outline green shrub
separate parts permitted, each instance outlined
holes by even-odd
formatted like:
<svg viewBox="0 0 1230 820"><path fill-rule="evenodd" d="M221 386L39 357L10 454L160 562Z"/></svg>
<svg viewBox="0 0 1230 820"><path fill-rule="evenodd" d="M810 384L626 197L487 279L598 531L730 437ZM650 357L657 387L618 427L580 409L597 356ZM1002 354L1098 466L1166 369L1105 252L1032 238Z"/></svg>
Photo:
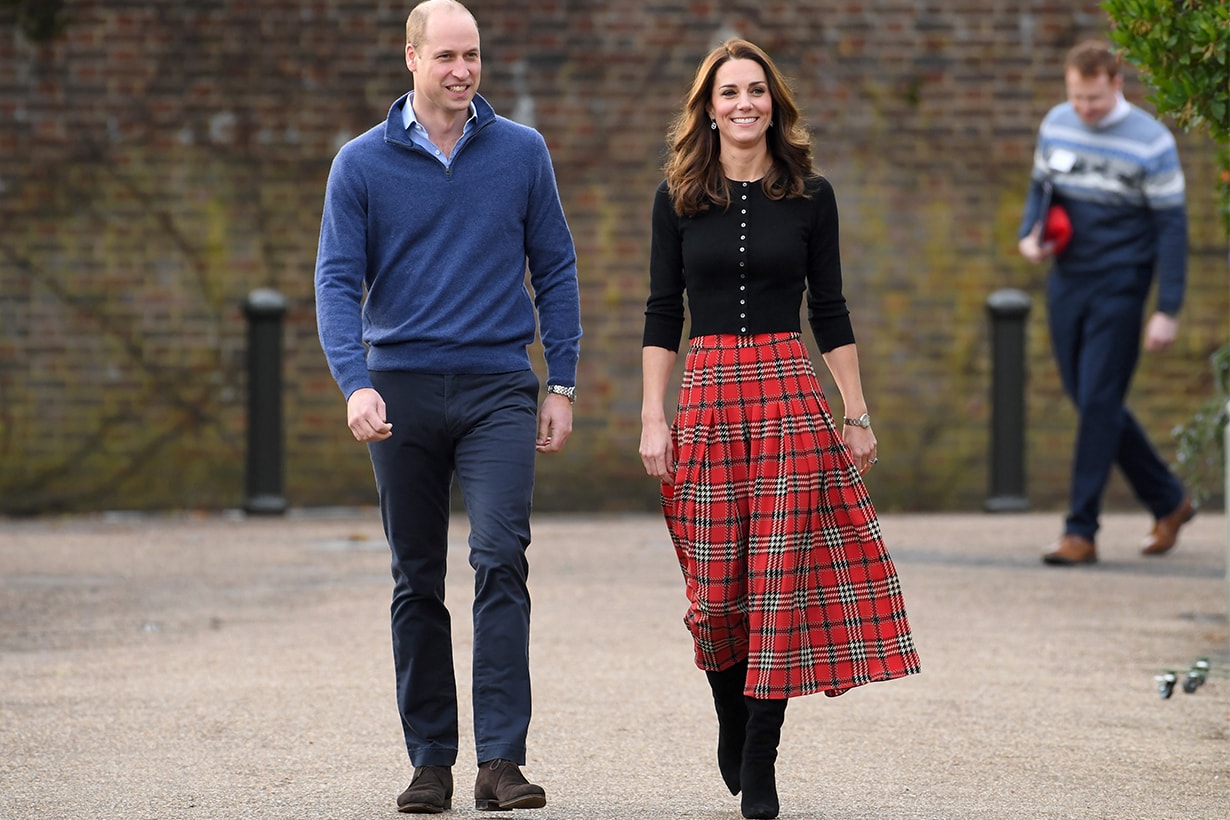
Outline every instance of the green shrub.
<svg viewBox="0 0 1230 820"><path fill-rule="evenodd" d="M1178 468L1189 491L1198 503L1214 495L1223 484L1226 454L1224 430L1230 418L1227 408L1230 397L1230 343L1218 349L1210 358L1214 377L1214 396L1201 405L1189 420L1176 426L1172 431L1176 444L1176 459Z"/></svg>
<svg viewBox="0 0 1230 820"><path fill-rule="evenodd" d="M1217 183L1218 207L1226 232L1230 237L1230 4L1225 0L1106 0L1101 4L1112 22L1110 38L1126 61L1139 69L1141 80L1153 90L1148 99L1160 114L1172 117L1178 126L1187 131L1205 131L1223 148L1218 152L1219 176Z"/></svg>
<svg viewBox="0 0 1230 820"><path fill-rule="evenodd" d="M1217 155L1219 170L1215 188L1225 233L1230 239L1230 3L1225 0L1105 0L1101 5L1111 18L1110 38L1126 61L1139 69L1141 81L1153 90L1148 98L1159 114L1172 117L1178 126L1188 131L1205 131L1220 146ZM1224 345L1211 356L1215 393L1188 421L1175 427L1177 468L1197 501L1215 492L1225 481L1225 433L1230 387L1230 345Z"/></svg>

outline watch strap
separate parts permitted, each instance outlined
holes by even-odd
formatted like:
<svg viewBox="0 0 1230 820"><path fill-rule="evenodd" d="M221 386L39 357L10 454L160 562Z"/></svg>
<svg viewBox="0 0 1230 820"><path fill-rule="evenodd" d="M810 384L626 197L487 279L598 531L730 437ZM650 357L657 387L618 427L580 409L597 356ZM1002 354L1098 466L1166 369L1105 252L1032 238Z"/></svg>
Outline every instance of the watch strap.
<svg viewBox="0 0 1230 820"><path fill-rule="evenodd" d="M547 393L552 394L561 395L567 398L571 402L575 402L575 386L568 386L557 384L549 384L547 388Z"/></svg>

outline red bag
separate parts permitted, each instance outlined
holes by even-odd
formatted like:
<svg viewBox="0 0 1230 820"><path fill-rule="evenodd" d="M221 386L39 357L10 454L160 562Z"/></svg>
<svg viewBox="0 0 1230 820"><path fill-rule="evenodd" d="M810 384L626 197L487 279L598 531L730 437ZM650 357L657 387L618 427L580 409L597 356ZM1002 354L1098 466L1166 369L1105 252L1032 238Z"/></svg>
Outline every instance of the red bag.
<svg viewBox="0 0 1230 820"><path fill-rule="evenodd" d="M1072 235L1072 226L1066 210L1060 205L1051 205L1047 213L1042 238L1042 244L1051 244L1055 255L1061 254L1069 243Z"/></svg>

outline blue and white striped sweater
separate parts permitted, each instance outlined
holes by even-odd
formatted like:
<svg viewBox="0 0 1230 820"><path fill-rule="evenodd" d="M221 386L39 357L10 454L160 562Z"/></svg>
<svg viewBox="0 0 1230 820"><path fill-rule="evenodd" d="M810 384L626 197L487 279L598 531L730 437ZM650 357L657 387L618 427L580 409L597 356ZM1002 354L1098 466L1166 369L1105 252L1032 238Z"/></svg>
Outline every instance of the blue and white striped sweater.
<svg viewBox="0 0 1230 820"><path fill-rule="evenodd" d="M1159 280L1157 309L1174 315L1182 305L1186 277L1187 229L1184 176L1172 134L1154 118L1137 107L1122 102L1122 112L1093 127L1086 125L1068 102L1052 108L1040 126L1031 179L1031 187L1019 233L1023 237L1037 221L1042 198L1042 183L1049 178L1054 186L1054 202L1064 205L1074 228L1071 242L1055 264L1061 276L1151 276L1155 271Z"/></svg>

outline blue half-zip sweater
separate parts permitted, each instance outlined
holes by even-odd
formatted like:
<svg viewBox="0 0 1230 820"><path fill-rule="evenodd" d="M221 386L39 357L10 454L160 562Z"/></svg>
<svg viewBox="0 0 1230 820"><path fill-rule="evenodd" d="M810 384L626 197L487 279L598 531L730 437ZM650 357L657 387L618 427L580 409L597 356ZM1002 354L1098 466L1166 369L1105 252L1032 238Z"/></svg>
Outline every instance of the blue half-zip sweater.
<svg viewBox="0 0 1230 820"><path fill-rule="evenodd" d="M575 252L545 141L537 131L499 116L480 95L474 98L476 120L471 133L456 144L449 168L413 142L404 125L403 110L410 93L393 103L386 121L344 145L333 161L327 183L315 275L318 331L331 372L347 399L357 389L371 387L368 370L447 374L490 374L530 369L528 349L540 327L549 383L574 386L581 334ZM525 285L527 264L533 297Z"/></svg>
<svg viewBox="0 0 1230 820"><path fill-rule="evenodd" d="M1070 244L1054 263L1059 276L1151 276L1155 270L1158 278L1157 310L1176 316L1184 298L1187 258L1187 220L1185 204L1185 182L1174 139L1168 129L1144 111L1122 100L1115 112L1093 127L1084 123L1069 102L1054 106L1040 125L1029 192L1017 238L1027 235L1040 215L1043 181L1049 179L1054 185L1054 202L1066 208L1073 228Z"/></svg>

